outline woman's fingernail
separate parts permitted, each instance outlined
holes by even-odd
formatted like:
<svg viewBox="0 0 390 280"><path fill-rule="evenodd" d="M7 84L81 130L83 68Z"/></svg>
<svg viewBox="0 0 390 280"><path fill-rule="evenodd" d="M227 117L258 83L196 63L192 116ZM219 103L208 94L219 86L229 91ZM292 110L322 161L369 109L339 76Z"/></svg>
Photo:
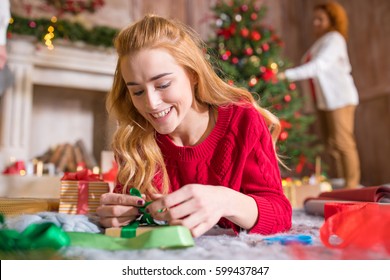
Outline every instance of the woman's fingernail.
<svg viewBox="0 0 390 280"><path fill-rule="evenodd" d="M141 205L140 206L144 204L144 200L137 200L137 205Z"/></svg>

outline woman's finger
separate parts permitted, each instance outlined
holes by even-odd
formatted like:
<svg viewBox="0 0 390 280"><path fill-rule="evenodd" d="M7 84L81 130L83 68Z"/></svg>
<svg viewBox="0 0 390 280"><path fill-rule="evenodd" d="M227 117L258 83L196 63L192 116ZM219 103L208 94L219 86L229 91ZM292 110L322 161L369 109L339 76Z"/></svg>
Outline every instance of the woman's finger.
<svg viewBox="0 0 390 280"><path fill-rule="evenodd" d="M101 217L119 217L134 216L138 216L140 213L138 207L119 205L101 205L96 209L96 213Z"/></svg>
<svg viewBox="0 0 390 280"><path fill-rule="evenodd" d="M100 200L100 204L115 205L121 205L138 206L142 206L145 204L145 200L142 198L135 196L128 195L124 194L110 193L106 193L101 196Z"/></svg>
<svg viewBox="0 0 390 280"><path fill-rule="evenodd" d="M131 222L135 220L137 218L134 216L129 216L127 217L100 217L100 219L99 221L102 226L106 228L111 227L122 227L127 225Z"/></svg>
<svg viewBox="0 0 390 280"><path fill-rule="evenodd" d="M200 224L191 229L190 230L193 237L198 237L202 235L207 232L207 231L211 229L212 225L211 227L208 223L200 223Z"/></svg>
<svg viewBox="0 0 390 280"><path fill-rule="evenodd" d="M169 220L183 219L183 218L192 214L199 210L202 206L194 199L190 199L181 204L178 205L170 208L168 212L169 218Z"/></svg>

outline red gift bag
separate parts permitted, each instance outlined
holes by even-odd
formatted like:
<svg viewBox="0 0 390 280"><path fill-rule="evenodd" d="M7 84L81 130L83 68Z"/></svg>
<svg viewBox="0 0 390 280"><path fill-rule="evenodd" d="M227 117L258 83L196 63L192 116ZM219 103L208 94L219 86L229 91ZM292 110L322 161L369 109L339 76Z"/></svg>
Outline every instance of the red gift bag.
<svg viewBox="0 0 390 280"><path fill-rule="evenodd" d="M330 248L352 248L370 250L384 250L390 255L390 205L386 204L370 203L329 203L325 205L325 214L326 220L320 230L320 238L324 245Z"/></svg>

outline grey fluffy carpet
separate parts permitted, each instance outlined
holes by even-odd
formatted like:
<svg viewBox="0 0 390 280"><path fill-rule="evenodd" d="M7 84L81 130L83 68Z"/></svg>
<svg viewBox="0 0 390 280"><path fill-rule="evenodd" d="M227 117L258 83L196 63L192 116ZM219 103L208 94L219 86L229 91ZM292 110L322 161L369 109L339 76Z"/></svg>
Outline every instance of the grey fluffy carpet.
<svg viewBox="0 0 390 280"><path fill-rule="evenodd" d="M319 230L324 221L323 217L312 216L308 215L302 210L298 209L293 211L293 225L291 230L282 234L299 234L310 235L313 240L313 245L286 245L276 244L268 245L263 239L270 236L247 234L243 232L236 236L230 231L215 227L206 234L200 237L195 239L195 246L190 248L183 249L167 250L156 249L128 251L111 251L73 247L64 248L59 252L63 257L73 259L87 259L96 260L111 259L115 260L138 259L163 259L167 260L178 259L191 259L195 260L204 259L261 259L274 260L279 259L283 260L302 259L388 259L389 255L381 251L360 251L333 249L329 249L323 246L319 237ZM30 223L52 222L61 227L66 231L71 231L100 233L104 230L99 227L95 217L91 216L75 215L71 215L48 212L44 212L33 215L21 215L7 220L7 226L20 231L24 230Z"/></svg>

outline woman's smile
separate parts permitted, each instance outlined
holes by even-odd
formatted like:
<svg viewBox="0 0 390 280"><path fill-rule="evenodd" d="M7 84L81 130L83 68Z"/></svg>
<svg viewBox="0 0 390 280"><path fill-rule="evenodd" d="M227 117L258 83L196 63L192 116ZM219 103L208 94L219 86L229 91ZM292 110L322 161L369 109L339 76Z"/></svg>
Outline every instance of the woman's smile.
<svg viewBox="0 0 390 280"><path fill-rule="evenodd" d="M157 113L150 114L156 119L160 119L163 118L169 114L172 108L173 107L170 107L166 109Z"/></svg>

